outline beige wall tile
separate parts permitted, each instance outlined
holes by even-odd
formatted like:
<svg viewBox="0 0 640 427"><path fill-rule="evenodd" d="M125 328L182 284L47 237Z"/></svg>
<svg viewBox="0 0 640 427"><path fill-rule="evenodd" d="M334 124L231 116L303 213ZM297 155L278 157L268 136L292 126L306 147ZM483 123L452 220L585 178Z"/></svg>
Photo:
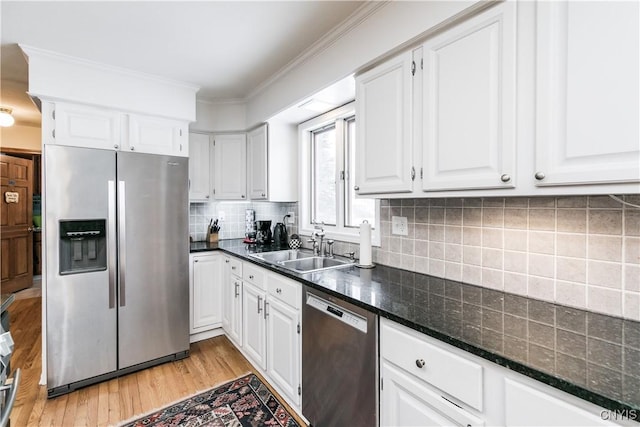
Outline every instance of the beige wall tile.
<svg viewBox="0 0 640 427"><path fill-rule="evenodd" d="M415 210L415 222L418 223L428 223L429 217L429 208L427 207L416 207Z"/></svg>
<svg viewBox="0 0 640 427"><path fill-rule="evenodd" d="M482 240L482 229L479 227L463 227L463 244L466 245L477 246L481 246Z"/></svg>
<svg viewBox="0 0 640 427"><path fill-rule="evenodd" d="M414 223L415 221L415 208L413 207L407 207L403 206L401 209L401 216L406 217L407 217L407 222L410 223Z"/></svg>
<svg viewBox="0 0 640 427"><path fill-rule="evenodd" d="M401 206L404 207L411 207L415 206L415 199L401 199Z"/></svg>
<svg viewBox="0 0 640 427"><path fill-rule="evenodd" d="M504 290L503 273L501 270L497 270L486 268L482 268L482 286L488 287L493 289Z"/></svg>
<svg viewBox="0 0 640 427"><path fill-rule="evenodd" d="M520 229L525 230L528 226L528 210L526 209L508 208L504 210L504 227L512 229Z"/></svg>
<svg viewBox="0 0 640 427"><path fill-rule="evenodd" d="M625 225L624 234L627 236L640 236L640 210L631 208L626 208L623 212Z"/></svg>
<svg viewBox="0 0 640 427"><path fill-rule="evenodd" d="M640 237L627 237L624 239L625 253L624 259L626 263L633 264L640 264Z"/></svg>
<svg viewBox="0 0 640 427"><path fill-rule="evenodd" d="M611 288L622 289L622 266L618 263L613 263L589 260L588 263L588 284L591 285L602 286Z"/></svg>
<svg viewBox="0 0 640 427"><path fill-rule="evenodd" d="M462 264L462 281L469 284L476 285L481 285L481 267L467 264Z"/></svg>
<svg viewBox="0 0 640 427"><path fill-rule="evenodd" d="M411 239L403 238L402 241L402 253L405 255L414 255L414 244L415 240Z"/></svg>
<svg viewBox="0 0 640 427"><path fill-rule="evenodd" d="M387 206L381 206L380 209L380 221L390 221L390 208Z"/></svg>
<svg viewBox="0 0 640 427"><path fill-rule="evenodd" d="M466 265L471 265L480 266L482 262L482 251L480 247L468 246L463 246L463 263Z"/></svg>
<svg viewBox="0 0 640 427"><path fill-rule="evenodd" d="M556 205L556 201L554 197L533 197L529 199L529 207L532 208L554 208Z"/></svg>
<svg viewBox="0 0 640 427"><path fill-rule="evenodd" d="M446 261L459 263L462 262L462 246L458 244L445 244L445 259Z"/></svg>
<svg viewBox="0 0 640 427"><path fill-rule="evenodd" d="M586 210L582 209L557 209L557 232L583 233L586 232L587 217Z"/></svg>
<svg viewBox="0 0 640 427"><path fill-rule="evenodd" d="M504 245L503 244L503 236L504 232L503 229L497 228L482 228L482 246L484 247L502 249Z"/></svg>
<svg viewBox="0 0 640 427"><path fill-rule="evenodd" d="M483 201L483 207L504 207L505 201L505 199L500 197L493 197L489 198L484 198Z"/></svg>
<svg viewBox="0 0 640 427"><path fill-rule="evenodd" d="M588 211L588 227L589 233L596 234L603 234L618 235L622 234L622 210L605 210L593 209Z"/></svg>
<svg viewBox="0 0 640 427"><path fill-rule="evenodd" d="M582 258L586 257L586 241L587 239L585 234L577 234L557 233L556 240L556 252L558 256L565 256Z"/></svg>
<svg viewBox="0 0 640 427"><path fill-rule="evenodd" d="M429 241L429 257L432 259L444 260L444 243L431 241L430 243Z"/></svg>
<svg viewBox="0 0 640 427"><path fill-rule="evenodd" d="M622 208L622 204L621 204L608 196L589 196L589 200L588 203L589 207L594 208L611 208L615 209Z"/></svg>
<svg viewBox="0 0 640 427"><path fill-rule="evenodd" d="M447 208L445 212L445 224L450 225L462 225L462 215L463 209L461 208Z"/></svg>
<svg viewBox="0 0 640 427"><path fill-rule="evenodd" d="M401 257L402 263L402 269L411 270L415 269L414 268L414 256L412 255L402 255L402 259Z"/></svg>
<svg viewBox="0 0 640 427"><path fill-rule="evenodd" d="M445 262L445 278L452 280L460 281L462 277L462 264L453 262Z"/></svg>
<svg viewBox="0 0 640 427"><path fill-rule="evenodd" d="M555 233L549 232L533 231L529 231L529 251L534 253L545 254L555 254Z"/></svg>
<svg viewBox="0 0 640 427"><path fill-rule="evenodd" d="M422 257L427 257L429 256L428 249L429 245L427 241L416 240L415 242L414 251L414 255Z"/></svg>
<svg viewBox="0 0 640 427"><path fill-rule="evenodd" d="M429 225L429 240L431 241L444 242L444 226L442 225Z"/></svg>
<svg viewBox="0 0 640 427"><path fill-rule="evenodd" d="M582 309L586 307L586 285L561 281L556 281L556 301L561 304L576 307Z"/></svg>
<svg viewBox="0 0 640 427"><path fill-rule="evenodd" d="M459 208L463 206L463 200L465 199L459 198L447 198L445 201L445 206L448 207Z"/></svg>
<svg viewBox="0 0 640 427"><path fill-rule="evenodd" d="M554 231L555 227L556 219L555 210L549 209L529 209L529 230Z"/></svg>
<svg viewBox="0 0 640 427"><path fill-rule="evenodd" d="M587 271L586 260L579 258L572 258L556 257L556 276L557 280L576 282L585 284Z"/></svg>
<svg viewBox="0 0 640 427"><path fill-rule="evenodd" d="M482 266L494 269L503 269L503 251L498 249L482 248Z"/></svg>
<svg viewBox="0 0 640 427"><path fill-rule="evenodd" d="M429 259L425 257L416 256L415 258L414 256L414 267L416 272L424 274L429 274Z"/></svg>
<svg viewBox="0 0 640 427"><path fill-rule="evenodd" d="M557 197L557 208L583 208L587 207L587 196L569 196L567 197Z"/></svg>
<svg viewBox="0 0 640 427"><path fill-rule="evenodd" d="M415 239L422 240L428 240L429 238L429 226L425 224L416 224L415 227Z"/></svg>
<svg viewBox="0 0 640 427"><path fill-rule="evenodd" d="M451 243L462 244L462 227L458 226L454 226L446 225L445 228L445 243Z"/></svg>
<svg viewBox="0 0 640 427"><path fill-rule="evenodd" d="M640 321L640 293L630 292L624 292L624 317L633 320Z"/></svg>
<svg viewBox="0 0 640 427"><path fill-rule="evenodd" d="M535 254L529 253L528 258L528 271L530 275L549 278L554 278L554 257L547 255Z"/></svg>
<svg viewBox="0 0 640 427"><path fill-rule="evenodd" d="M539 277L529 276L528 280L528 284L527 295L533 298L541 299L547 301L553 301L555 296L555 291L554 281L550 279Z"/></svg>
<svg viewBox="0 0 640 427"><path fill-rule="evenodd" d="M624 265L625 283L625 287L624 287L626 291L631 291L640 292L640 266L636 265L627 264Z"/></svg>
<svg viewBox="0 0 640 427"><path fill-rule="evenodd" d="M514 293L520 295L527 295L527 275L523 274L514 273L505 271L503 276L504 284L504 290L507 292Z"/></svg>
<svg viewBox="0 0 640 427"><path fill-rule="evenodd" d="M504 270L506 271L520 273L527 273L527 252L505 251L504 254Z"/></svg>
<svg viewBox="0 0 640 427"><path fill-rule="evenodd" d="M399 237L390 237L389 240L389 252L401 253L402 251L402 239Z"/></svg>
<svg viewBox="0 0 640 427"><path fill-rule="evenodd" d="M444 208L436 207L432 207L430 208L429 219L429 223L432 224L444 224L444 213L445 209Z"/></svg>
<svg viewBox="0 0 640 427"><path fill-rule="evenodd" d="M608 261L622 262L622 237L601 235L589 235L588 240L588 255L589 259Z"/></svg>
<svg viewBox="0 0 640 427"><path fill-rule="evenodd" d="M504 230L504 247L505 249L521 251L527 251L528 243L528 235L526 231L516 230Z"/></svg>
<svg viewBox="0 0 640 427"><path fill-rule="evenodd" d="M465 208L470 207L482 207L482 199L480 198L465 198L463 202L463 205Z"/></svg>
<svg viewBox="0 0 640 427"><path fill-rule="evenodd" d="M503 227L504 221L504 209L500 208L495 208L490 207L486 208L483 208L482 213L482 225L485 227Z"/></svg>
<svg viewBox="0 0 640 427"><path fill-rule="evenodd" d="M618 316L622 315L622 292L618 290L589 286L587 293L587 309Z"/></svg>
<svg viewBox="0 0 640 427"><path fill-rule="evenodd" d="M444 273L444 261L436 259L430 258L429 265L429 269L430 273L429 274L439 277L443 277Z"/></svg>
<svg viewBox="0 0 640 427"><path fill-rule="evenodd" d="M505 199L505 207L512 208L528 208L529 204L529 198L523 197L509 197Z"/></svg>
<svg viewBox="0 0 640 427"><path fill-rule="evenodd" d="M478 208L467 208L466 202L463 211L463 226L482 226L482 209Z"/></svg>

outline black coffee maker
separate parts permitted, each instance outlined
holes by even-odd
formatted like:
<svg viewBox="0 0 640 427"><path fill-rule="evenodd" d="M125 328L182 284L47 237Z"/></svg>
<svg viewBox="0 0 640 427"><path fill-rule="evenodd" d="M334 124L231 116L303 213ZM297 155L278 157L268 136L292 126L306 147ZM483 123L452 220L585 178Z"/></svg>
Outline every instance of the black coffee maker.
<svg viewBox="0 0 640 427"><path fill-rule="evenodd" d="M291 215L284 215L282 223L277 223L274 227L273 236L274 244L279 247L287 247L288 243L288 239L287 230L285 224L286 218Z"/></svg>
<svg viewBox="0 0 640 427"><path fill-rule="evenodd" d="M259 244L270 244L272 240L271 224L272 220L257 220L256 223L256 242Z"/></svg>

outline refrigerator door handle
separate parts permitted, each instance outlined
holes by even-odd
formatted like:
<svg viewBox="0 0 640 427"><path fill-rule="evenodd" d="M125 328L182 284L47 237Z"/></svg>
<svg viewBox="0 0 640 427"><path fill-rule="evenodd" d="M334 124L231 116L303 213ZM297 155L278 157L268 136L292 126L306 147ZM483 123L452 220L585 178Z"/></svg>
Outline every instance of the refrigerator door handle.
<svg viewBox="0 0 640 427"><path fill-rule="evenodd" d="M119 214L118 221L118 231L119 255L118 259L119 267L119 303L120 307L125 306L126 302L125 296L126 282L126 231L125 227L126 219L126 212L125 181L119 181L118 194L118 210Z"/></svg>
<svg viewBox="0 0 640 427"><path fill-rule="evenodd" d="M116 188L114 180L108 180L108 239L107 243L108 247L109 289L109 309L115 308L116 300L116 279L117 245L116 222Z"/></svg>

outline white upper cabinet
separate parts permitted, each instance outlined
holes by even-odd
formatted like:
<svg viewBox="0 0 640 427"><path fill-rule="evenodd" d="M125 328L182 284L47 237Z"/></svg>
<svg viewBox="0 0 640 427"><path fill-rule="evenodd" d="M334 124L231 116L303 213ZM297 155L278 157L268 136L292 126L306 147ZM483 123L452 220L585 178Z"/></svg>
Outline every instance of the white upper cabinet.
<svg viewBox="0 0 640 427"><path fill-rule="evenodd" d="M267 152L268 148L267 129L267 125L263 125L247 133L247 181L249 198L256 200L263 200L268 198L268 175ZM282 167L287 167L287 165L282 165Z"/></svg>
<svg viewBox="0 0 640 427"><path fill-rule="evenodd" d="M129 125L128 138L123 149L129 151L133 151L154 154L177 156L187 157L189 153L188 148L188 123L184 122L155 117L132 114L128 115Z"/></svg>
<svg viewBox="0 0 640 427"><path fill-rule="evenodd" d="M423 46L423 145L423 187L424 191L514 187L515 177L516 129L516 29L515 2L504 2L429 39Z"/></svg>
<svg viewBox="0 0 640 427"><path fill-rule="evenodd" d="M224 134L214 136L214 174L215 178L214 197L219 200L247 200L246 171L246 134Z"/></svg>
<svg viewBox="0 0 640 427"><path fill-rule="evenodd" d="M535 178L538 186L581 183L640 182L640 158L639 59L640 45L639 22L639 3L619 1L555 1L537 3L537 92L536 165Z"/></svg>
<svg viewBox="0 0 640 427"><path fill-rule="evenodd" d="M53 127L50 137L44 140L57 144L80 147L116 150L120 148L121 115L116 111L76 104L56 102L52 113Z"/></svg>
<svg viewBox="0 0 640 427"><path fill-rule="evenodd" d="M211 155L212 147L210 135L191 133L189 135L189 199L195 201L207 201L211 199Z"/></svg>
<svg viewBox="0 0 640 427"><path fill-rule="evenodd" d="M412 52L406 52L356 77L356 147L357 157L355 189L358 194L412 192L416 169L412 167L412 66L415 70L415 64L412 59Z"/></svg>

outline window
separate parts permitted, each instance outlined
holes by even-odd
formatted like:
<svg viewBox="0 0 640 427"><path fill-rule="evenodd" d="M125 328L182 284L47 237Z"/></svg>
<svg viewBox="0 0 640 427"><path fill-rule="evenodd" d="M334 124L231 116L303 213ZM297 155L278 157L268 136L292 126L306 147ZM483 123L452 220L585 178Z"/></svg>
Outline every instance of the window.
<svg viewBox="0 0 640 427"><path fill-rule="evenodd" d="M379 244L379 203L373 199L357 198L353 189L355 173L356 118L354 114L354 102L304 123L299 126L302 147L301 152L300 231L304 234L312 234L315 225L323 223L327 237L345 241L359 242L359 226L365 220L372 225L373 233L372 239L374 244Z"/></svg>

